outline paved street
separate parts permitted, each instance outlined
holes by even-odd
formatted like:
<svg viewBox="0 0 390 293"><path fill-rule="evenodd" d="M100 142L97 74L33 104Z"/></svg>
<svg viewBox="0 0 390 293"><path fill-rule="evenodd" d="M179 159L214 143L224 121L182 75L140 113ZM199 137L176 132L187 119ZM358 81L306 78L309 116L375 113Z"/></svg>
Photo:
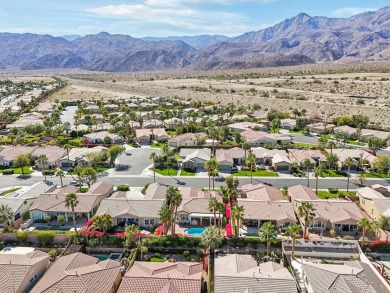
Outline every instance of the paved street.
<svg viewBox="0 0 390 293"><path fill-rule="evenodd" d="M72 127L74 124L74 117L76 113L77 107L78 106L68 106L63 112L61 116L61 121L62 123L69 122Z"/></svg>
<svg viewBox="0 0 390 293"><path fill-rule="evenodd" d="M160 150L153 148L136 148L128 150L117 158L116 165L118 170L113 174L124 175L139 175L149 166L153 163L151 159L149 159L151 153L155 152L158 155L160 155Z"/></svg>
<svg viewBox="0 0 390 293"><path fill-rule="evenodd" d="M112 175L100 177L99 181L103 180L111 183L115 185L123 184L127 184L131 187L142 187L147 183L153 183L153 176L131 176L110 174ZM195 187L208 187L208 177L156 177L157 182L178 187L182 186ZM308 180L305 178L262 178L258 177L253 179L253 184L263 183L267 183L271 184L275 187L281 188L284 186L291 186L299 184L306 185ZM33 184L43 180L43 176L34 176L27 179L23 179L14 175L0 175L0 187L17 186L24 186ZM332 187L342 189L346 189L346 178L331 178L327 179L319 179L319 189L326 189ZM368 179L365 185L370 186L374 184L381 184L386 186L390 185L390 179ZM60 183L60 179L54 176L50 178L48 175L47 180L59 185ZM250 178L241 177L239 180L241 185L250 183ZM64 184L68 184L72 178L71 176L66 176L63 180ZM352 190L358 188L351 179L350 188ZM315 179L310 179L310 187L315 188ZM215 185L217 187L224 184L224 182L217 182L216 180ZM179 182L184 182L184 185L180 185Z"/></svg>

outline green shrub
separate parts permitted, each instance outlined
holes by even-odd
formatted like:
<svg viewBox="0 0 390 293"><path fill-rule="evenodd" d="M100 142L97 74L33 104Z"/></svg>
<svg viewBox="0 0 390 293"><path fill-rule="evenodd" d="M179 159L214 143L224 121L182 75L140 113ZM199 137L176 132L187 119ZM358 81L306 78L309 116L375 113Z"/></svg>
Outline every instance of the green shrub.
<svg viewBox="0 0 390 293"><path fill-rule="evenodd" d="M18 231L16 237L16 238L19 243L24 243L27 239L27 235L26 233L22 231Z"/></svg>
<svg viewBox="0 0 390 293"><path fill-rule="evenodd" d="M343 240L354 240L354 237L347 235L343 237Z"/></svg>
<svg viewBox="0 0 390 293"><path fill-rule="evenodd" d="M55 175L56 171L57 170L44 170L46 171L42 172L42 175Z"/></svg>
<svg viewBox="0 0 390 293"><path fill-rule="evenodd" d="M145 185L141 191L141 192L144 196L149 185L149 183L145 184Z"/></svg>
<svg viewBox="0 0 390 293"><path fill-rule="evenodd" d="M14 170L12 169L6 169L2 171L2 174L5 175L10 175L14 174Z"/></svg>
<svg viewBox="0 0 390 293"><path fill-rule="evenodd" d="M42 245L46 246L52 244L54 240L54 236L52 232L45 231L41 231L37 233L37 239Z"/></svg>
<svg viewBox="0 0 390 293"><path fill-rule="evenodd" d="M53 259L55 259L57 257L57 253L55 249L51 249L48 253L49 257Z"/></svg>
<svg viewBox="0 0 390 293"><path fill-rule="evenodd" d="M99 240L96 238L92 238L88 241L88 245L91 247L97 247L95 246L99 245Z"/></svg>
<svg viewBox="0 0 390 293"><path fill-rule="evenodd" d="M198 256L201 257L203 257L205 253L203 249L197 249L196 251Z"/></svg>
<svg viewBox="0 0 390 293"><path fill-rule="evenodd" d="M46 223L49 222L45 219L34 219L34 222L37 223Z"/></svg>
<svg viewBox="0 0 390 293"><path fill-rule="evenodd" d="M44 217L44 219L47 223L48 222L51 220L51 216L48 215Z"/></svg>
<svg viewBox="0 0 390 293"><path fill-rule="evenodd" d="M189 258L190 252L188 251L184 251L183 254L183 256L187 258L188 256Z"/></svg>
<svg viewBox="0 0 390 293"><path fill-rule="evenodd" d="M129 191L129 186L127 185L118 185L117 187L117 191L121 191L126 192L124 191Z"/></svg>
<svg viewBox="0 0 390 293"><path fill-rule="evenodd" d="M339 188L328 188L328 191L333 194L337 194L339 190L337 189Z"/></svg>

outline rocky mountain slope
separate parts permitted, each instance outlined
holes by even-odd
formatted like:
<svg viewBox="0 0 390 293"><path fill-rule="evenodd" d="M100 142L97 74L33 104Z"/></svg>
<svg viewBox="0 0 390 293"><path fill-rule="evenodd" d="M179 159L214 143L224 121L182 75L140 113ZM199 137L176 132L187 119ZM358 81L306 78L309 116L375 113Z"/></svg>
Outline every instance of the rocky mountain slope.
<svg viewBox="0 0 390 293"><path fill-rule="evenodd" d="M102 33L76 38L64 38L47 35L0 33L0 69L10 68L29 69L68 68L83 68L91 70L115 72L188 69L197 70L226 69L305 64L316 62L329 62L349 60L383 60L390 59L390 6L377 11L364 13L345 19L336 19L316 16L312 17L303 13L269 28L255 32L249 32L234 38L229 38L222 36L208 36L153 38L140 39L125 35L113 35Z"/></svg>

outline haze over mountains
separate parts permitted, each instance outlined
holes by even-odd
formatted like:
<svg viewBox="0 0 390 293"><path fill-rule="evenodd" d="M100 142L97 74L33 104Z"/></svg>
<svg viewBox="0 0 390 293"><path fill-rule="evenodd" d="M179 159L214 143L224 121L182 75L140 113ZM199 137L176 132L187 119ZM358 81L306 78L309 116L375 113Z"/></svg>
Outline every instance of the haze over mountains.
<svg viewBox="0 0 390 293"><path fill-rule="evenodd" d="M360 60L390 60L390 6L376 11L364 13L345 19L340 19L321 17L312 17L303 13L269 28L254 32L249 32L234 38L228 38L224 36L208 36L153 38L140 39L125 35L111 35L107 33L100 33L96 35L55 37L48 35L0 33L0 68L4 69L8 68L28 70L60 68L81 68L89 70L117 72L193 69L198 70L224 69L292 65L321 62Z"/></svg>

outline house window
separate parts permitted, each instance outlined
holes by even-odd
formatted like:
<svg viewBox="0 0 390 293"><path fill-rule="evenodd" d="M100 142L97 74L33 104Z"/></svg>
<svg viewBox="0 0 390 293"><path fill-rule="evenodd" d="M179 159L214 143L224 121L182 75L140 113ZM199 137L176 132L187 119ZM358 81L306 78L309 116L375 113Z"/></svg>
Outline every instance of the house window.
<svg viewBox="0 0 390 293"><path fill-rule="evenodd" d="M324 222L322 221L314 221L311 226L311 227L316 228L324 228Z"/></svg>
<svg viewBox="0 0 390 293"><path fill-rule="evenodd" d="M153 219L145 219L144 222L145 226L154 226L155 224L155 220Z"/></svg>

